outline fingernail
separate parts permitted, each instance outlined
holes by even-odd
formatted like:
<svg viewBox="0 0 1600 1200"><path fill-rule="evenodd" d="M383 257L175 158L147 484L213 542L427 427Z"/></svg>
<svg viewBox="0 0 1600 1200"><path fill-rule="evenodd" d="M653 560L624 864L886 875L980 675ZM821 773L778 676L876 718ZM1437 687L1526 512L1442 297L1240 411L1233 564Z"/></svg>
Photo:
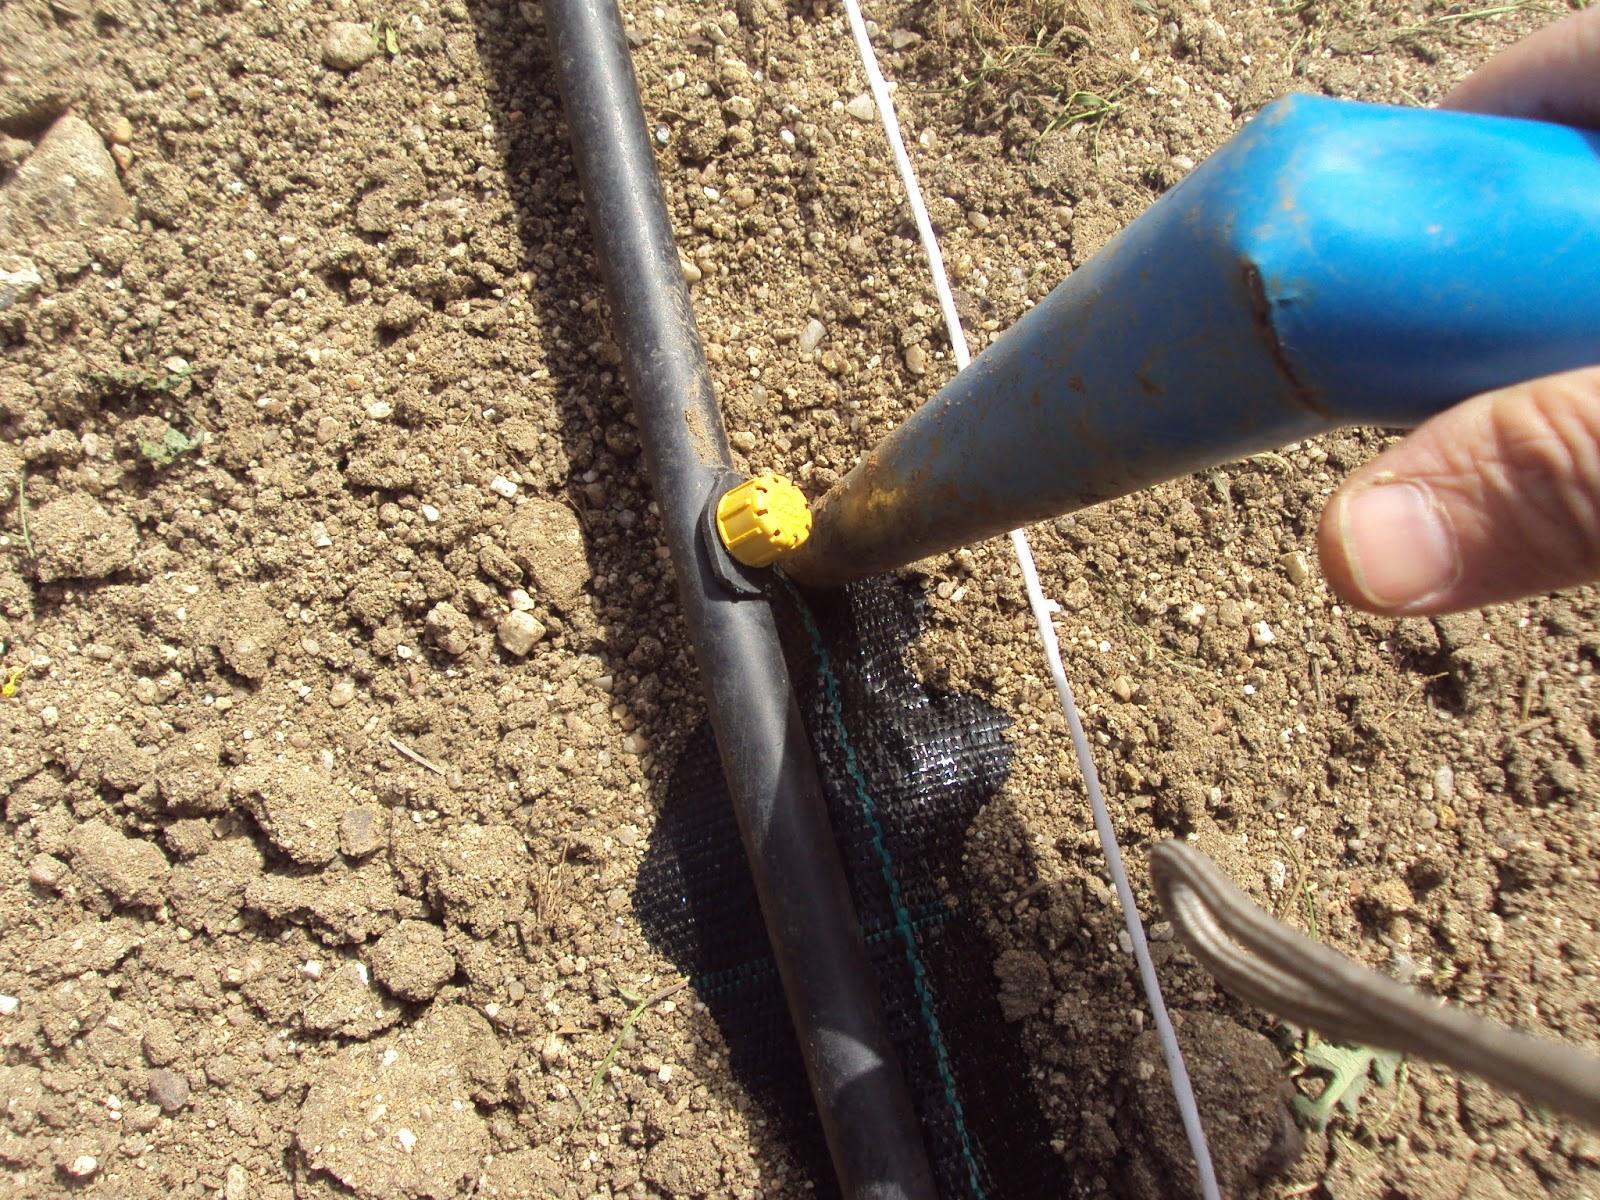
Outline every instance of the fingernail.
<svg viewBox="0 0 1600 1200"><path fill-rule="evenodd" d="M1355 584L1372 606L1392 610L1412 607L1440 594L1455 584L1462 571L1455 538L1446 518L1425 490L1412 483L1375 483L1359 490L1345 500L1339 523L1342 547Z"/></svg>

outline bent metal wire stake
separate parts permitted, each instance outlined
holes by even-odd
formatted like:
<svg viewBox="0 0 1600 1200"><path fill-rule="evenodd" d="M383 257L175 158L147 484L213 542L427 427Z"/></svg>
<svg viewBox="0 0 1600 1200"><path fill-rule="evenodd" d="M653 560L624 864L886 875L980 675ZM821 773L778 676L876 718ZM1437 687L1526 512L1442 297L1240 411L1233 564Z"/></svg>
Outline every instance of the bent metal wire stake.
<svg viewBox="0 0 1600 1200"><path fill-rule="evenodd" d="M1154 847L1150 856L1152 881L1161 906L1192 953L1228 990L1241 999L1337 1041L1399 1051L1451 1067L1594 1126L1600 1126L1600 1057L1574 1046L1533 1037L1445 1004L1373 971L1279 923L1262 910L1202 852L1182 841L1169 840Z"/></svg>
<svg viewBox="0 0 1600 1200"><path fill-rule="evenodd" d="M937 1195L917 1118L884 1025L881 1002L822 797L817 768L783 658L770 606L762 593L735 591L715 569L702 539L703 515L733 473L730 451L683 277L615 0L544 0L563 105L639 431L746 854L834 1168L847 1199L920 1200Z"/></svg>

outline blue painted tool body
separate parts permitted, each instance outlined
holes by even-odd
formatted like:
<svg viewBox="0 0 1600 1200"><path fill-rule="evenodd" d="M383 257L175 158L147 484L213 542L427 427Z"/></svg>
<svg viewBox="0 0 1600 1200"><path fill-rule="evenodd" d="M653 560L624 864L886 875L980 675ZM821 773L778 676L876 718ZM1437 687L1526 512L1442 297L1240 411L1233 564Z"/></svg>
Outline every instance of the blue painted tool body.
<svg viewBox="0 0 1600 1200"><path fill-rule="evenodd" d="M1600 360L1600 133L1531 121L1293 96L1274 103L1068 279L873 451L817 507L812 538L784 567L806 584L839 583L1345 424L1408 426L1477 392Z"/></svg>

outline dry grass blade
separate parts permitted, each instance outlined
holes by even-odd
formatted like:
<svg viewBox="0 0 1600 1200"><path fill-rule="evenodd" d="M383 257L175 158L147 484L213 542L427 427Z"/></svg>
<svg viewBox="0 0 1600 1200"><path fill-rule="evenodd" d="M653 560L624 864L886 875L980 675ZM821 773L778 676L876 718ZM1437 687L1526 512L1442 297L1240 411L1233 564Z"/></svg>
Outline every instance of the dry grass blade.
<svg viewBox="0 0 1600 1200"><path fill-rule="evenodd" d="M1196 848L1177 840L1156 845L1151 854L1152 881L1163 909L1195 956L1233 994L1338 1041L1402 1051L1478 1076L1530 1101L1600 1126L1600 1057L1576 1047L1535 1038L1446 1005L1369 969L1273 920Z"/></svg>

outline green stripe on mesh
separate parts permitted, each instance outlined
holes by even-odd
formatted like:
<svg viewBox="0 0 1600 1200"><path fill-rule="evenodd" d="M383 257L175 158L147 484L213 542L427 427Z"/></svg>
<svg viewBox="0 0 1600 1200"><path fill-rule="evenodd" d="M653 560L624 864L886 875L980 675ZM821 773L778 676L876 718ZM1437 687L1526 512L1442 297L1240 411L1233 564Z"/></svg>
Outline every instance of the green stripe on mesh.
<svg viewBox="0 0 1600 1200"><path fill-rule="evenodd" d="M921 1016L959 1140L972 1192L976 1200L986 1200L972 1141L916 940L914 922L903 898L874 800L859 764L844 721L838 681L818 625L797 589L779 574L781 580L795 602L817 661L817 675L822 679L831 725L844 756L846 770L871 831L871 841L888 894L895 924L911 974Z"/></svg>

